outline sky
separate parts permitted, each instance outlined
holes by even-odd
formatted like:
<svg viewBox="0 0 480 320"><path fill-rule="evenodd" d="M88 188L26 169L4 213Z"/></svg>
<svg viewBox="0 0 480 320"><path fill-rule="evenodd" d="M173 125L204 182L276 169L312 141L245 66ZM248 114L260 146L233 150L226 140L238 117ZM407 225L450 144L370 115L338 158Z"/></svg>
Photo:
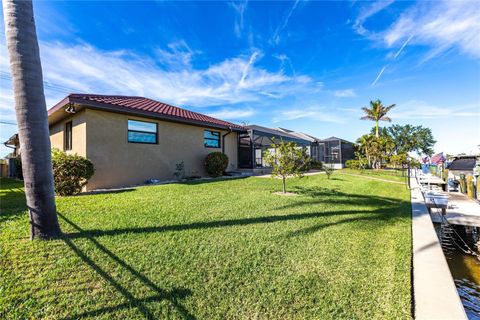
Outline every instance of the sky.
<svg viewBox="0 0 480 320"><path fill-rule="evenodd" d="M148 2L34 1L34 9L41 54L45 91L48 109L70 93L89 93L144 96L237 123L289 128L321 138L336 136L353 141L370 130L374 123L359 119L362 115L361 107L367 106L371 100L380 99L385 105L396 104L390 115L393 120L380 125L403 124L420 125L431 128L437 143L434 150L451 154L478 152L480 143L480 1L362 1L298 1L184 2L154 1ZM3 23L0 27L0 141L5 141L16 132L14 105ZM10 151L1 144L0 157Z"/></svg>

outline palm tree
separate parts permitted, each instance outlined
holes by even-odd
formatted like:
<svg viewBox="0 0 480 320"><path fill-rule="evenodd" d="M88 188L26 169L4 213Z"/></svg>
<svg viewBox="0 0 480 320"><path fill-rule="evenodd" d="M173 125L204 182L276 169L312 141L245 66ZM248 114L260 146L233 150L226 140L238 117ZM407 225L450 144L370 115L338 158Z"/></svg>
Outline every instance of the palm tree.
<svg viewBox="0 0 480 320"><path fill-rule="evenodd" d="M393 104L387 107L383 106L382 102L381 101L377 99L376 101L370 101L370 108L366 107L362 107L362 109L365 113L366 115L360 118L363 120L371 120L376 122L376 133L375 135L378 139L379 135L379 122L380 120L387 121L391 122L391 118L387 117L386 115L394 106L395 108L395 104Z"/></svg>
<svg viewBox="0 0 480 320"><path fill-rule="evenodd" d="M31 231L31 239L37 238L44 239L55 237L61 234L57 216L55 203L48 121L43 85L42 72L32 5L31 0L3 0L3 7L7 45L9 55L15 102L15 107L21 150L22 167L27 205L30 217Z"/></svg>

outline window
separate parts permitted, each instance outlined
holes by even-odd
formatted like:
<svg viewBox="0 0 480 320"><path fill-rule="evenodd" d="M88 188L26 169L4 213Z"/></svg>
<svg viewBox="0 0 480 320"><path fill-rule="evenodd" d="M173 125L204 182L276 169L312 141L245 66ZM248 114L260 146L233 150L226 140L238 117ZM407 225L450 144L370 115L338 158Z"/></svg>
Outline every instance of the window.
<svg viewBox="0 0 480 320"><path fill-rule="evenodd" d="M72 121L65 123L64 138L64 149L65 151L70 150L72 150Z"/></svg>
<svg viewBox="0 0 480 320"><path fill-rule="evenodd" d="M204 146L208 148L220 148L220 132L205 130L204 133Z"/></svg>
<svg viewBox="0 0 480 320"><path fill-rule="evenodd" d="M128 142L134 143L157 144L157 124L152 122L148 122L132 120L128 120Z"/></svg>

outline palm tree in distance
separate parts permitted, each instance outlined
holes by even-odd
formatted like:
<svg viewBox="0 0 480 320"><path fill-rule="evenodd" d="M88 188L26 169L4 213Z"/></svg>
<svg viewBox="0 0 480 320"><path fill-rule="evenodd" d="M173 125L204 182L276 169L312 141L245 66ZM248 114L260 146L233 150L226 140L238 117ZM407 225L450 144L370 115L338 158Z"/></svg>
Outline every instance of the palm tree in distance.
<svg viewBox="0 0 480 320"><path fill-rule="evenodd" d="M51 151L46 103L44 93L42 72L32 4L32 0L2 0L5 25L6 42L9 54L16 113L21 151L22 168L27 206L29 211L31 228L30 233L32 238L46 239L59 236L61 233L57 217L54 193L54 185L51 160Z"/></svg>
<svg viewBox="0 0 480 320"><path fill-rule="evenodd" d="M360 118L363 120L368 120L375 121L376 123L376 133L375 135L377 139L379 136L379 120L391 122L391 118L390 118L386 116L389 111L396 106L393 104L387 107L384 106L381 101L377 99L377 100L373 101L370 101L370 108L366 107L362 107L362 109L366 115Z"/></svg>

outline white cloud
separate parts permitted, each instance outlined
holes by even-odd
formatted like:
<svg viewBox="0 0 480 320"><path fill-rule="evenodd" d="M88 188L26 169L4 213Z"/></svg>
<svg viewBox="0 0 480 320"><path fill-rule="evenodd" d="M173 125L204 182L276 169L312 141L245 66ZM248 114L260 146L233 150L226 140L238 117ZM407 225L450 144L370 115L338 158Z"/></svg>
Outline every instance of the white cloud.
<svg viewBox="0 0 480 320"><path fill-rule="evenodd" d="M108 94L141 95L180 105L192 105L197 107L258 101L265 98L278 99L294 93L308 91L310 86L316 87L309 77L302 75L293 77L285 75L282 71L272 72L256 65L262 56L261 52L255 51L249 56L240 56L228 59L212 65L204 69L195 69L190 64L192 53L184 43L177 43L169 46L170 52L162 51L162 67L149 57L140 56L126 50L112 51L102 51L86 43L69 46L59 42L52 43L40 43L47 101L50 106L70 92L82 92ZM184 54L175 59L171 53L180 49ZM11 95L11 89L2 84L2 93ZM6 73L5 69L2 61L2 76ZM163 67L166 63L170 67Z"/></svg>
<svg viewBox="0 0 480 320"><path fill-rule="evenodd" d="M392 46L409 37L410 35L415 34L415 37L412 42L418 44L425 44L430 45L433 49L433 56L451 48L457 47L463 52L476 57L480 57L480 6L478 1L442 1L435 3L435 6L428 6L424 4L420 4L406 11L402 15L385 34L384 38L385 42L388 46Z"/></svg>
<svg viewBox="0 0 480 320"><path fill-rule="evenodd" d="M273 117L273 122L276 123L284 121L288 121L301 119L305 119L318 121L322 122L343 123L345 122L345 119L327 110L327 108L314 106L313 107L301 108L277 111L277 116Z"/></svg>
<svg viewBox="0 0 480 320"><path fill-rule="evenodd" d="M244 28L244 14L248 4L248 0L241 2L230 2L231 7L235 10L236 14L234 25L234 31L237 37L240 37Z"/></svg>
<svg viewBox="0 0 480 320"><path fill-rule="evenodd" d="M409 7L385 30L377 32L373 32L364 28L363 23L374 14L385 7L391 1L376 3L360 14L353 27L358 33L366 36L375 41L380 41L389 48L400 48L395 55L395 59L400 54L407 44L414 45L425 45L431 48L424 61L453 48L457 48L464 53L476 57L480 57L480 6L478 1L448 1L444 0L435 2L425 1L420 1Z"/></svg>
<svg viewBox="0 0 480 320"><path fill-rule="evenodd" d="M366 35L370 33L363 25L366 21L369 18L391 5L395 0L385 0L383 1L377 1L370 4L361 11L359 15L355 21L353 25L354 30L361 35Z"/></svg>
<svg viewBox="0 0 480 320"><path fill-rule="evenodd" d="M168 69L181 69L190 68L193 56L202 53L196 50L192 50L184 40L179 40L181 41L174 42L167 45L167 49L157 49L156 54L157 62L163 66Z"/></svg>
<svg viewBox="0 0 480 320"><path fill-rule="evenodd" d="M345 89L341 90L336 90L333 92L334 96L339 97L356 97L356 92L352 89Z"/></svg>
<svg viewBox="0 0 480 320"><path fill-rule="evenodd" d="M418 100L411 100L397 104L395 108L391 112L391 119L434 119L466 117L476 118L480 121L480 104L475 104L460 106L440 106L428 104L427 102Z"/></svg>
<svg viewBox="0 0 480 320"><path fill-rule="evenodd" d="M276 44L280 43L280 35L282 31L286 28L292 15L296 9L300 1L301 0L295 0L295 1L285 17L282 22L277 28L274 33L270 41Z"/></svg>
<svg viewBox="0 0 480 320"><path fill-rule="evenodd" d="M228 108L223 108L214 112L208 113L208 115L215 118L231 120L244 120L256 114L256 113L253 109L249 107L247 108L243 108L239 107L238 109Z"/></svg>

